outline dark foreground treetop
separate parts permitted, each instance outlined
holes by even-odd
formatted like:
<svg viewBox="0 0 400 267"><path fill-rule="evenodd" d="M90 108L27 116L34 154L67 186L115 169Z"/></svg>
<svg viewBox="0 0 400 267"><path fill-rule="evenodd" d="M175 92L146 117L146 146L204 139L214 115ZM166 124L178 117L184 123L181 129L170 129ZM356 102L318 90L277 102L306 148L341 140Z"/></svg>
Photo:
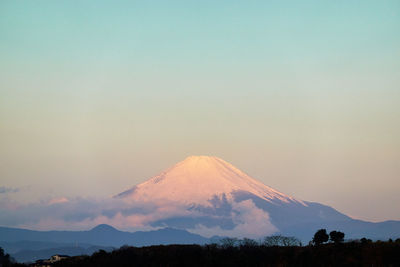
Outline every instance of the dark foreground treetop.
<svg viewBox="0 0 400 267"><path fill-rule="evenodd" d="M123 247L112 252L99 251L91 256L83 256L73 257L59 262L53 266L176 266L297 266L400 266L400 242L381 242L353 242L337 244L328 244L317 246L309 246L301 247L297 246L287 247L271 247L254 245L231 247L223 247L213 244L204 246L194 245L177 245L144 247L140 248L132 247Z"/></svg>

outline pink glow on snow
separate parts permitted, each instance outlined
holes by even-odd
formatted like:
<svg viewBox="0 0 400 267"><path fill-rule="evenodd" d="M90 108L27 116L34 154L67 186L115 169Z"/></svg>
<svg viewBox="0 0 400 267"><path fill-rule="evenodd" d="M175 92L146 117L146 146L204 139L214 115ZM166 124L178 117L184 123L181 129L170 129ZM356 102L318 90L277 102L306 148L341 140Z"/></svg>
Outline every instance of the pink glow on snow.
<svg viewBox="0 0 400 267"><path fill-rule="evenodd" d="M65 197L58 197L60 198L55 198L51 199L48 203L50 205L65 203L69 202L69 200Z"/></svg>
<svg viewBox="0 0 400 267"><path fill-rule="evenodd" d="M194 203L207 205L209 200L214 197L212 196L225 194L229 200L232 198L232 193L236 191L246 191L268 201L279 200L287 203L293 201L306 205L301 201L286 195L270 187L269 187L249 176L229 163L219 158L210 156L191 156L180 162L156 176L116 196L131 201L142 201L147 202L162 201L166 200L183 204L189 204Z"/></svg>

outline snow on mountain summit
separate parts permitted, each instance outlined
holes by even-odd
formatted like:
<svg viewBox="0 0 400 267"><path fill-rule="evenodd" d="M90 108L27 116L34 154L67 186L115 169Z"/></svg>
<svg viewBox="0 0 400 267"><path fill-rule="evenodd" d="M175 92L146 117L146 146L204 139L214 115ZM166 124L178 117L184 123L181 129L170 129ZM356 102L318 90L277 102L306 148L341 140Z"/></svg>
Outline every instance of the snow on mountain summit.
<svg viewBox="0 0 400 267"><path fill-rule="evenodd" d="M234 192L245 192L253 194L265 200L269 201L278 200L284 202L296 202L305 205L300 201L295 199L269 187L249 176L231 164L217 157L211 156L191 156L180 162L156 176L128 190L117 195L116 198L122 198L129 201L149 201L153 202L166 201L177 202L183 204L206 204L212 197L225 195L228 199L232 199Z"/></svg>
<svg viewBox="0 0 400 267"><path fill-rule="evenodd" d="M350 218L328 206L317 203L301 201L280 192L251 177L231 164L217 157L211 156L191 156L187 158L146 181L135 186L115 196L110 206L104 216L108 219L130 227L170 227L182 229L205 236L210 237L215 235L253 238L268 235L303 225L310 224L319 224L335 221L348 221Z"/></svg>

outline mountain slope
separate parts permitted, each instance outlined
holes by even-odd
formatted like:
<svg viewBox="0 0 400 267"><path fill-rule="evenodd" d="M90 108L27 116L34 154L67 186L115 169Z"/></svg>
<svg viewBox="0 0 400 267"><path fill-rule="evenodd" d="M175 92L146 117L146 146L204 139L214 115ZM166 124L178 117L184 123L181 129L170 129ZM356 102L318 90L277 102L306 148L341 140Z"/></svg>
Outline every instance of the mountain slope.
<svg viewBox="0 0 400 267"><path fill-rule="evenodd" d="M277 233L289 233L310 239L310 232L316 231L316 227L331 227L338 226L337 230L347 231L357 229L354 225L370 225L366 222L357 221L328 206L317 203L303 201L284 194L268 186L249 176L231 164L217 157L201 156L191 156L180 162L156 176L117 195L113 198L125 201L129 205L153 207L155 212L147 211L147 223L152 226L172 227L184 229L206 236L221 235L256 237ZM362 227L358 234L372 238L378 238L394 234L400 234L400 222L396 222L391 232L381 229L379 224L368 227ZM374 229L377 234L369 231Z"/></svg>
<svg viewBox="0 0 400 267"><path fill-rule="evenodd" d="M165 200L187 204L206 204L213 196L225 194L228 199L232 199L232 193L236 191L245 191L253 194L269 202L280 201L287 203L294 202L305 205L304 203L269 187L252 178L229 163L217 157L201 156L191 156L182 161L158 175L141 184L137 185L130 189L117 195L116 197L134 201L150 201Z"/></svg>
<svg viewBox="0 0 400 267"><path fill-rule="evenodd" d="M56 254L76 255L85 254L89 255L100 249L111 250L111 246L117 248L124 245L139 246L177 244L204 244L210 241L206 238L183 230L168 228L151 231L146 231L128 232L120 231L108 225L101 224L88 231L38 231L14 228L0 227L0 246L8 253L20 262L33 261L40 259L44 259Z"/></svg>

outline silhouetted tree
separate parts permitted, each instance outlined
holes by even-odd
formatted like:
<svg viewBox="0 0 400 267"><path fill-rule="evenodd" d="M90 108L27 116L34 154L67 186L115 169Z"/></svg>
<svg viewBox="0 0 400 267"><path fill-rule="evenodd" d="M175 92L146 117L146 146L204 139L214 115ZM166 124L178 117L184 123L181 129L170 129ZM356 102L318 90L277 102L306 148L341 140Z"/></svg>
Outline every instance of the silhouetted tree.
<svg viewBox="0 0 400 267"><path fill-rule="evenodd" d="M281 244L281 236L279 235L272 235L274 236L269 236L265 237L263 241L263 245L268 246L280 246Z"/></svg>
<svg viewBox="0 0 400 267"><path fill-rule="evenodd" d="M360 241L363 245L364 244L372 243L372 240L370 239L368 239L364 237L360 239Z"/></svg>
<svg viewBox="0 0 400 267"><path fill-rule="evenodd" d="M213 266L250 266L327 266L400 266L399 248L399 244L387 241L373 242L372 245L363 245L356 241L351 241L338 246L324 246L312 248L308 247L259 246L251 247L244 247L236 245L233 249L229 248L225 249L215 244L202 246L198 245L165 245L145 247L125 247L108 252L101 252L95 253L91 256L76 256L54 263L53 267L77 267L81 266L96 267L123 266L167 266L171 267L188 266L194 267Z"/></svg>
<svg viewBox="0 0 400 267"><path fill-rule="evenodd" d="M121 249L119 250L126 250L131 248L132 247L126 244L125 244L119 248Z"/></svg>
<svg viewBox="0 0 400 267"><path fill-rule="evenodd" d="M229 248L234 247L238 244L239 240L236 238L231 238L228 237L221 239L219 242L222 248Z"/></svg>
<svg viewBox="0 0 400 267"><path fill-rule="evenodd" d="M342 232L338 231L332 231L329 233L330 239L330 240L336 244L340 243L344 241L344 236L346 235Z"/></svg>
<svg viewBox="0 0 400 267"><path fill-rule="evenodd" d="M319 229L314 235L313 240L312 240L315 245L319 245L328 241L329 239L329 235L327 233L326 229Z"/></svg>
<svg viewBox="0 0 400 267"><path fill-rule="evenodd" d="M93 252L93 256L98 257L104 257L108 254L107 253L105 250L101 249L99 250L94 253Z"/></svg>
<svg viewBox="0 0 400 267"><path fill-rule="evenodd" d="M289 237L283 236L282 241L282 245L285 246L302 246L302 244L300 240L298 238L294 237Z"/></svg>
<svg viewBox="0 0 400 267"><path fill-rule="evenodd" d="M263 241L263 245L268 246L301 246L301 241L295 237L288 237L280 235L275 235L273 236L269 236L265 237Z"/></svg>
<svg viewBox="0 0 400 267"><path fill-rule="evenodd" d="M5 254L3 248L0 247L0 266L10 266L12 262L11 259L10 255L9 254Z"/></svg>
<svg viewBox="0 0 400 267"><path fill-rule="evenodd" d="M243 238L245 239L240 240L240 246L243 247L249 248L251 247L255 247L259 245L255 240L247 238Z"/></svg>

